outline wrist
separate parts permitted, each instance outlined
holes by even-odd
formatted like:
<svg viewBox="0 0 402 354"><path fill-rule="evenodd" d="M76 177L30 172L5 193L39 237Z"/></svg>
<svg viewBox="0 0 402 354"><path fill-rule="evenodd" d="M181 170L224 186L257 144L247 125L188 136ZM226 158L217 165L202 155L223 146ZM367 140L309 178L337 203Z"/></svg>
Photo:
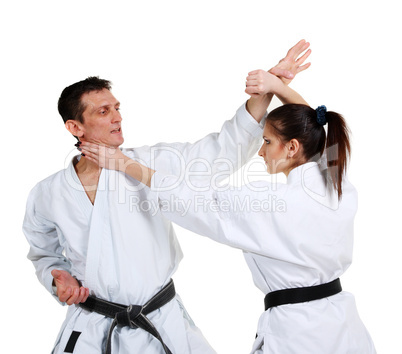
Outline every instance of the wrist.
<svg viewBox="0 0 402 354"><path fill-rule="evenodd" d="M259 104L260 105L264 103L270 102L273 96L273 93L266 93L264 94L257 94L250 97L246 102L246 109L250 114L250 111L251 105L255 104Z"/></svg>
<svg viewBox="0 0 402 354"><path fill-rule="evenodd" d="M54 294L55 295L57 296L58 295L57 288L56 284L55 283L53 278L52 285L52 290Z"/></svg>
<svg viewBox="0 0 402 354"><path fill-rule="evenodd" d="M283 94L284 88L288 86L280 79L278 78L277 77L275 81L274 79L274 82L271 87L270 93L277 96Z"/></svg>
<svg viewBox="0 0 402 354"><path fill-rule="evenodd" d="M120 155L122 156L118 158L118 170L125 173L127 166L130 162L131 160L130 158L123 154Z"/></svg>
<svg viewBox="0 0 402 354"><path fill-rule="evenodd" d="M260 123L265 114L273 96L271 93L267 93L269 94L259 95L253 95L247 102L245 106L246 110L257 122L258 123Z"/></svg>

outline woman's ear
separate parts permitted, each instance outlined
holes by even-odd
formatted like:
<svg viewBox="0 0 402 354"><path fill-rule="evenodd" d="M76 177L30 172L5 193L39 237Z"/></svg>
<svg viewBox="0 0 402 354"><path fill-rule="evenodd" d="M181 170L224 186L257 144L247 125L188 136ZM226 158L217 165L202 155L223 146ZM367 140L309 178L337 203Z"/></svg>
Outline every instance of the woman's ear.
<svg viewBox="0 0 402 354"><path fill-rule="evenodd" d="M287 145L288 149L288 155L289 157L293 157L299 152L300 148L300 144L297 139L291 139L288 143Z"/></svg>
<svg viewBox="0 0 402 354"><path fill-rule="evenodd" d="M78 137L79 138L83 136L84 135L84 131L82 126L81 123L75 120L67 120L65 124L66 129L74 136Z"/></svg>

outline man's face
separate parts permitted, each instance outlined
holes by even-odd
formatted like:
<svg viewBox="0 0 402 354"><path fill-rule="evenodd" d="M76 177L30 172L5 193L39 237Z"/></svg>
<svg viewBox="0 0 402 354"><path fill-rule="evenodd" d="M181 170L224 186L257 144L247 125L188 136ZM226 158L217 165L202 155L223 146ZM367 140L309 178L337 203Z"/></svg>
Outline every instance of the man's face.
<svg viewBox="0 0 402 354"><path fill-rule="evenodd" d="M121 145L124 141L122 133L121 124L122 118L119 111L120 104L108 89L104 89L100 91L92 91L83 95L81 99L82 102L86 107L83 113L83 119L82 130L83 134L80 138L89 142L92 142L116 148Z"/></svg>

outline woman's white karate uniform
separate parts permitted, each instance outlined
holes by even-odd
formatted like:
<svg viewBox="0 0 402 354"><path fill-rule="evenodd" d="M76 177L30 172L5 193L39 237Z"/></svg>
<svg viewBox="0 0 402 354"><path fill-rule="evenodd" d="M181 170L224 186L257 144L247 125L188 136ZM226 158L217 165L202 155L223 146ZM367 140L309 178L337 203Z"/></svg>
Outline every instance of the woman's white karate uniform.
<svg viewBox="0 0 402 354"><path fill-rule="evenodd" d="M260 182L224 192L195 190L194 185L183 183L172 189L177 178L158 171L153 175L151 198L159 201L163 214L169 219L183 227L227 245L242 249L256 286L265 294L276 290L317 285L329 282L341 276L351 264L353 245L353 222L357 207L357 194L353 186L345 178L342 199L338 204L337 196L327 184L317 163L310 162L293 169L288 176L287 184ZM269 309L262 314L258 324L257 337L252 348L252 353L277 354L335 354L339 353L368 354L376 352L369 334L359 317L353 295L344 291L336 295L316 301L281 306ZM188 212L182 217L182 212L168 202L176 197L188 202Z"/></svg>
<svg viewBox="0 0 402 354"><path fill-rule="evenodd" d="M29 195L23 229L30 246L28 257L34 264L38 278L50 293L58 300L52 290L52 269L62 269L68 271L74 276L97 297L118 303L143 305L168 282L175 272L183 256L171 223L159 213L158 206L149 203L146 188L120 171L102 169L94 205L89 200L71 162L67 168L49 177L36 185ZM229 160L238 168L247 161L258 149L262 133L263 123L259 124L250 116L243 105L232 120L225 122L220 133L212 133L194 144L186 143L162 144L133 149L122 149L126 155L151 167L176 173L190 165L191 171L204 170L206 164L212 167L213 173L227 170ZM215 353L191 319L178 297L147 316L157 328L166 344L174 354L204 354ZM74 348L74 353L85 354L98 354L102 352L112 320L96 313L91 313L73 304L68 309L67 317L58 335L53 353L63 353L67 343L73 331L81 333ZM159 354L163 352L161 343L144 330L116 327L112 339L112 352L122 354Z"/></svg>

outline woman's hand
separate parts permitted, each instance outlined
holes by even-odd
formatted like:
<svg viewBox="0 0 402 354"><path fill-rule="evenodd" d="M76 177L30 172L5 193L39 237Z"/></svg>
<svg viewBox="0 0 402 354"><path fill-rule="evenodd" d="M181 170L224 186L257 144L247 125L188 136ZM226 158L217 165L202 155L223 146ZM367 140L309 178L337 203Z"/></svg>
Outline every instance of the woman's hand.
<svg viewBox="0 0 402 354"><path fill-rule="evenodd" d="M79 147L81 151L87 159L97 164L99 167L113 170L117 170L122 171L128 158L123 154L119 148L107 147L109 146L82 141Z"/></svg>
<svg viewBox="0 0 402 354"><path fill-rule="evenodd" d="M114 148L103 145L83 141L79 147L86 158L95 163L100 167L103 168L120 171L146 185L150 188L152 177L155 171L137 162L123 154L119 148Z"/></svg>

